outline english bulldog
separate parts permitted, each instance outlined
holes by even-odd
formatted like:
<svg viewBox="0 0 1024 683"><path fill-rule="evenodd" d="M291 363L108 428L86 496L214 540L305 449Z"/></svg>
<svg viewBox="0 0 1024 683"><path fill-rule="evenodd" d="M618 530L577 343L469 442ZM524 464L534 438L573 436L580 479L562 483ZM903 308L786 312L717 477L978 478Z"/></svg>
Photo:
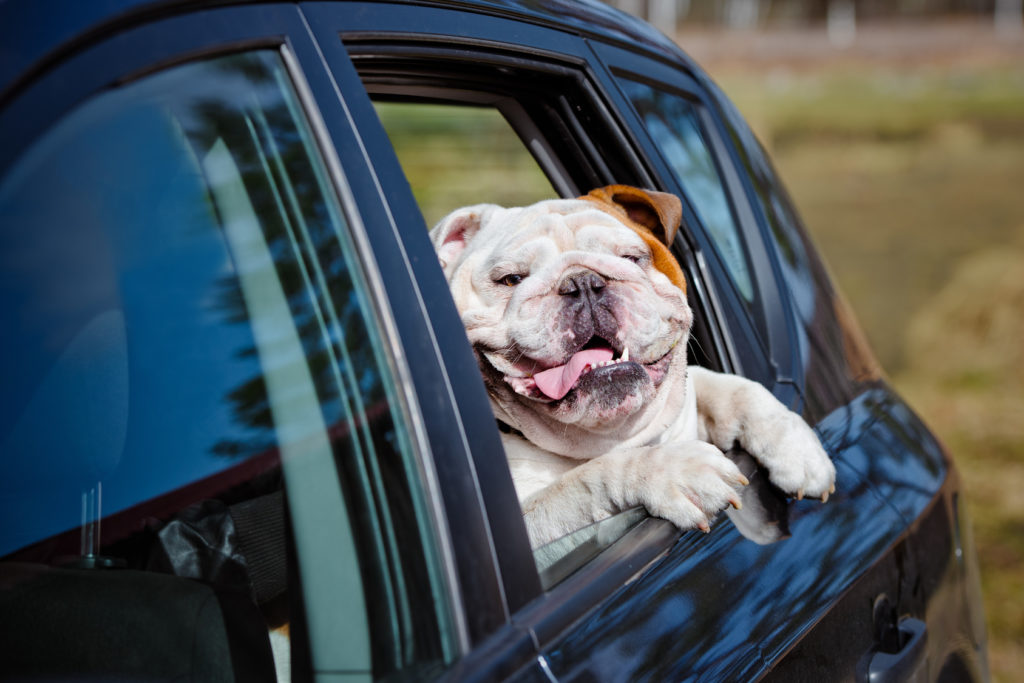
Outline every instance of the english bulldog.
<svg viewBox="0 0 1024 683"><path fill-rule="evenodd" d="M503 424L503 443L532 544L534 548L622 510L638 506L685 529L709 530L712 518L727 507L741 508L740 491L749 481L723 452L738 444L766 468L770 481L790 496L826 499L834 490L835 468L814 433L799 415L789 410L760 384L738 376L713 372L687 363L687 341L692 322L683 272L669 249L681 220L681 201L673 195L625 186L608 186L576 199L554 199L515 209L483 204L456 209L431 230L431 237L483 375L496 419Z"/></svg>

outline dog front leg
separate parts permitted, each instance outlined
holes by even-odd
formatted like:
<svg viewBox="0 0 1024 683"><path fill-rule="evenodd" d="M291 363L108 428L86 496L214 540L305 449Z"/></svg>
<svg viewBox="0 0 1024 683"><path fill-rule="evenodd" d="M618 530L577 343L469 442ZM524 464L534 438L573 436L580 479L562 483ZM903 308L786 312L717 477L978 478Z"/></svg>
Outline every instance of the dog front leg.
<svg viewBox="0 0 1024 683"><path fill-rule="evenodd" d="M770 481L788 494L801 498L806 495L827 500L829 493L834 492L835 468L816 435L801 416L789 410L761 385L748 379L690 366L697 401L699 437L716 445L725 452L738 443L768 470Z"/></svg>
<svg viewBox="0 0 1024 683"><path fill-rule="evenodd" d="M691 441L679 443L614 451L583 462L562 475L550 485L530 495L521 501L532 547L536 547L628 508L643 505L651 515L666 519L682 529L698 528L707 531L712 517L729 505L740 506L738 488L748 482L732 461L724 457L720 450L708 443Z"/></svg>

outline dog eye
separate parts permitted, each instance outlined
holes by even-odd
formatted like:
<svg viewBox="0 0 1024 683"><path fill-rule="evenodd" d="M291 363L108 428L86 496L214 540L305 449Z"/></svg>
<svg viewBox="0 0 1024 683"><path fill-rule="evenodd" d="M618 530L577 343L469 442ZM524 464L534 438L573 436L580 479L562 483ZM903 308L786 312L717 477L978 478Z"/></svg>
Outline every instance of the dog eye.
<svg viewBox="0 0 1024 683"><path fill-rule="evenodd" d="M507 286L514 286L519 284L524 279L524 275L516 273L512 273L504 276L496 280L497 283L506 285Z"/></svg>
<svg viewBox="0 0 1024 683"><path fill-rule="evenodd" d="M639 254L625 254L621 257L638 265L643 265L643 263L647 261L649 257L645 255Z"/></svg>

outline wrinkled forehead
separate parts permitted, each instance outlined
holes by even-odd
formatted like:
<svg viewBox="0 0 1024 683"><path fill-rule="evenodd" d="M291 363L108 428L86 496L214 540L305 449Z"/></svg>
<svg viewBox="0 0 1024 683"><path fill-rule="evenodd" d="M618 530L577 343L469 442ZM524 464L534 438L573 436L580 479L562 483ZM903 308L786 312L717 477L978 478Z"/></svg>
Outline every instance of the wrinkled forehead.
<svg viewBox="0 0 1024 683"><path fill-rule="evenodd" d="M593 208L593 203L576 200L557 200L512 210L505 216L496 216L490 227L495 235L493 242L497 251L508 253L526 248L540 240L550 243L560 251L579 250L602 250L617 246L632 244L643 245L643 240L635 231L606 212Z"/></svg>

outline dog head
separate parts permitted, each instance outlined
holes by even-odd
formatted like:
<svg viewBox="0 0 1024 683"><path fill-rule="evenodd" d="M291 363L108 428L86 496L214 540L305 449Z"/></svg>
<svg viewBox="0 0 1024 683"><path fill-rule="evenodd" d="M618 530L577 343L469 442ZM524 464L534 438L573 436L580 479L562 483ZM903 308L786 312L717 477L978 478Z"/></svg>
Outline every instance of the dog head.
<svg viewBox="0 0 1024 683"><path fill-rule="evenodd" d="M430 233L482 372L498 418L546 450L577 457L593 457L605 447L600 442L611 438L619 445L664 428L672 411L682 406L686 367L686 343L692 320L682 272L668 249L681 219L681 202L672 195L612 185L577 199L546 200L527 207L507 208L485 204L460 208L441 220Z"/></svg>

